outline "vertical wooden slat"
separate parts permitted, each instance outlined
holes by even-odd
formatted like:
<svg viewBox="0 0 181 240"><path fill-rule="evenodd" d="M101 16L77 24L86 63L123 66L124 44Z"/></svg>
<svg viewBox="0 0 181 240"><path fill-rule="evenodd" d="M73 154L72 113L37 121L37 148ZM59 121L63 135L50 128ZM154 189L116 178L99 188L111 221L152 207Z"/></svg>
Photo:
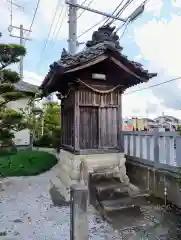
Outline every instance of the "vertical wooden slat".
<svg viewBox="0 0 181 240"><path fill-rule="evenodd" d="M80 139L79 137L80 144L80 148L83 149L93 149L98 147L98 108L96 107L80 107Z"/></svg>
<svg viewBox="0 0 181 240"><path fill-rule="evenodd" d="M98 111L98 148L101 148L102 145L101 140L101 134L102 130L101 132L102 122L101 113L101 109L99 106Z"/></svg>
<svg viewBox="0 0 181 240"><path fill-rule="evenodd" d="M61 138L60 143L62 145L64 141L64 110L62 104L61 106L61 137L60 140Z"/></svg>
<svg viewBox="0 0 181 240"><path fill-rule="evenodd" d="M122 152L124 151L124 147L122 129L122 94L120 93L118 93L118 101L117 99L118 103L117 116L117 135L118 133L117 138L117 146L118 146L120 151Z"/></svg>
<svg viewBox="0 0 181 240"><path fill-rule="evenodd" d="M79 90L77 90L76 92L75 90L75 94L74 98L75 96L74 100L75 98L74 111L74 140L75 138L74 142L74 146L75 150L79 150L80 149L79 144L79 133L80 121L80 117L79 102Z"/></svg>

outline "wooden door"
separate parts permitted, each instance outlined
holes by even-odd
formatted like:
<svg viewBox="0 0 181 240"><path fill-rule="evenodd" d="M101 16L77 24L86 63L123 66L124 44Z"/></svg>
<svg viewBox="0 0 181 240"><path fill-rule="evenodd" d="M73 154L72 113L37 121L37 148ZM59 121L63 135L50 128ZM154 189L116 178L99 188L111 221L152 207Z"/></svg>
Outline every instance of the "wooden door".
<svg viewBox="0 0 181 240"><path fill-rule="evenodd" d="M99 108L99 147L102 148L117 148L118 142L118 138L117 119L117 108L115 107L101 107L103 108Z"/></svg>
<svg viewBox="0 0 181 240"><path fill-rule="evenodd" d="M79 144L81 149L94 149L98 148L98 108L96 107L92 107L92 106L90 107L80 107L80 117L79 138Z"/></svg>

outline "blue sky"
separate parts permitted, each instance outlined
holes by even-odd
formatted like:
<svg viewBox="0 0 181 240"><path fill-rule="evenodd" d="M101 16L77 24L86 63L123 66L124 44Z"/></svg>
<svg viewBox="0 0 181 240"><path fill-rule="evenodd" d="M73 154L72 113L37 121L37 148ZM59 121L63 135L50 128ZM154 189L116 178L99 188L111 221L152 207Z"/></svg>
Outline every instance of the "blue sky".
<svg viewBox="0 0 181 240"><path fill-rule="evenodd" d="M181 53L181 32L180 28L181 22L181 1L177 0L149 0L146 6L145 12L133 23L129 25L123 36L119 41L123 47L123 53L129 57L129 59L139 61L148 69L153 72L158 72L158 77L152 80L147 84L143 84L127 91L130 92L136 89L140 89L176 76L181 76L181 69L179 64ZM32 41L26 42L27 51L27 55L24 60L24 80L37 84L41 82L48 70L51 63L60 58L63 47L67 48L68 27L67 22L67 7L62 0L60 2L51 33L45 48L44 47L48 34L52 20L57 0L41 0L31 35ZM157 88L151 89L133 94L128 94L123 97L123 104L124 116L137 115L144 116L149 109L150 116L160 115L163 111L181 118L180 111L181 105L179 100L180 96L180 80ZM25 28L29 28L36 5L37 0L15 0L15 2L23 6L24 11L15 7L13 9L13 24L16 25L23 23ZM1 41L19 42L19 40L14 38L9 37L7 29L10 22L10 16L9 5L6 0L2 0L0 11L3 20L0 24L3 34ZM84 13L78 21L78 35L102 19L102 16L87 12ZM100 0L94 0L90 7L111 13L119 3L119 0L106 1ZM134 0L132 5L121 16L126 18L143 0ZM90 39L92 33L91 31L79 38L79 41L86 41ZM114 24L119 27L120 22L116 21ZM123 34L120 30L119 35ZM17 31L13 34L19 34ZM59 27L61 22L64 23ZM61 30L58 32L58 28Z"/></svg>

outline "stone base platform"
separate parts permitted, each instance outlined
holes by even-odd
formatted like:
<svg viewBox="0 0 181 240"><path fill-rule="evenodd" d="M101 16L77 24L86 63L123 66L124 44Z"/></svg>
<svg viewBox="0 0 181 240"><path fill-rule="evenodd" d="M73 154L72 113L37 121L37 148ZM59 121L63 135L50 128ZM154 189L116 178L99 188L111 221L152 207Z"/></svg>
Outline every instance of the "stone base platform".
<svg viewBox="0 0 181 240"><path fill-rule="evenodd" d="M119 178L122 183L129 184L129 179L126 174L125 160L124 153L108 153L102 154L80 155L75 155L62 149L58 156L59 160L58 165L58 169L56 179L56 181L52 182L57 189L61 192L66 201L70 201L70 186L79 182L83 180L86 185L88 182L88 176L89 172L94 173L112 174L114 178L115 177Z"/></svg>

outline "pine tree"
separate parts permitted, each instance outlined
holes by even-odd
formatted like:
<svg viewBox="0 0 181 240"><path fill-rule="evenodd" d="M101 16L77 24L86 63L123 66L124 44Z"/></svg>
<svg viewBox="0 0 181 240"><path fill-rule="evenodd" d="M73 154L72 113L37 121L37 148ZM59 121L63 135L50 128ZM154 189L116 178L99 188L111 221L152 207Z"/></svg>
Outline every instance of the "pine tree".
<svg viewBox="0 0 181 240"><path fill-rule="evenodd" d="M0 146L12 146L13 142L14 134L13 132L18 130L21 129L22 117L22 115L14 110L8 108L8 104L9 102L18 100L26 96L26 93L20 92L21 91L16 90L15 84L19 81L20 81L20 77L18 73L17 72L7 68L9 65L14 64L19 62L21 56L25 56L26 52L26 50L23 46L15 44L0 44Z"/></svg>

